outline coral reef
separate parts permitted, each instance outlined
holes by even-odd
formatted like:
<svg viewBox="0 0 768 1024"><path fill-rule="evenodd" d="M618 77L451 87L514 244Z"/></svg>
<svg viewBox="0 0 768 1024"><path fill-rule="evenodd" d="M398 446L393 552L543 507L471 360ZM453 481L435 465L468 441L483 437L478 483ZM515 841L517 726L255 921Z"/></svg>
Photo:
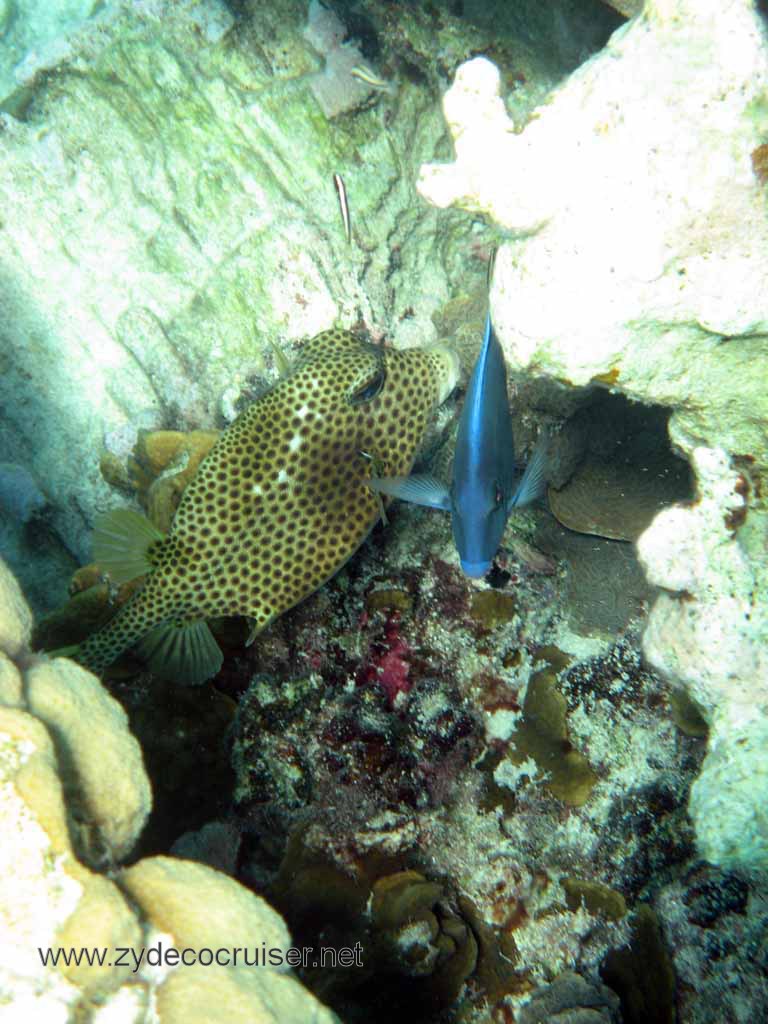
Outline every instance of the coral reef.
<svg viewBox="0 0 768 1024"><path fill-rule="evenodd" d="M112 684L140 738L158 805L137 848L141 854L165 850L180 833L210 825L175 842L174 849L234 873L284 912L297 942L346 945L351 935L365 948L365 969L307 970L301 979L351 1023L371 999L428 1021L437 1006L460 1013L506 1012L559 970L578 969L591 983L607 950L620 947L629 933L625 917L651 891L665 908L664 877L685 871L694 849L684 807L688 787L704 754L700 728L678 733L671 723L680 717L660 680L640 665L636 617L625 639L599 654L563 626L571 610L568 567L537 571L537 559L517 557L519 522L512 523L490 579L471 583L459 572L447 517L396 506L347 568L314 596L276 621L251 648L244 645L247 630L235 622L213 624L227 659L214 688L174 689L125 660ZM731 921L754 889L706 887L691 873L691 884L673 883L724 949L754 1005L760 1005L759 980L747 981L743 963L731 948ZM363 910L377 887L403 872L413 873L415 921L379 933ZM676 954L695 977L696 928L663 915L662 922L684 936ZM234 720L234 782L226 767L226 737ZM97 570L82 569L73 586L93 585ZM546 512L536 512L536 536L544 523L564 531ZM698 1003L691 1002L687 1020L704 1023ZM753 913L742 924L749 936L758 928ZM419 904L417 893L434 898L429 907ZM573 537L628 548L623 542Z"/></svg>
<svg viewBox="0 0 768 1024"><path fill-rule="evenodd" d="M688 452L696 442L766 459L761 381L766 359L761 339L768 317L761 288L766 228L760 186L749 159L765 131L761 92L766 57L762 17L751 0L743 0L730 6L728 46L738 46L742 59L735 63L724 48L720 4L675 0L673 16L650 0L642 16L614 34L607 47L554 92L545 108L518 133L504 111L497 69L481 57L462 66L443 103L456 151L455 163L424 165L418 186L423 195L441 207L454 203L485 212L520 240L501 246L496 263L493 298L494 323L513 368L523 367L580 385L607 379L632 398L672 407L671 436ZM660 156L684 138L688 163L684 177ZM566 302L546 302L554 281L569 281ZM690 53L706 54L692 74ZM571 157L567 175L555 153ZM681 367L697 369L675 384ZM712 162L715 147L725 163ZM663 103L657 85L666 82Z"/></svg>
<svg viewBox="0 0 768 1024"><path fill-rule="evenodd" d="M0 348L9 355L0 380L0 461L20 462L39 482L50 503L50 539L14 557L13 567L40 613L60 600L53 584L89 556L90 525L111 498L98 469L133 447L139 429L220 429L233 419L241 400L273 378L272 343L289 344L338 322L406 347L435 340L432 313L467 280L482 279L492 232L467 214L440 215L418 200L413 184L419 163L436 158L445 140L438 98L456 67L472 53L491 52L504 62L511 108L524 116L579 59L606 38L597 0L583 13L569 0L553 0L542 18L532 0L463 16L460 4L327 3L345 29L315 46L302 35L309 18L309 0L237 0L153 0L147 3L15 0L9 7L48 18L61 9L99 12L56 49L30 55L0 116L0 252ZM359 53L397 94L371 91L354 77L345 79L345 98L360 87L367 98L362 107L328 120L312 91L323 71L321 51L328 47ZM344 178L352 210L353 246L346 245L333 180L335 172ZM555 22L570 53L567 60L549 49Z"/></svg>
<svg viewBox="0 0 768 1024"><path fill-rule="evenodd" d="M559 459L551 459L553 467L548 495L550 509L558 520L571 530L618 540L635 541L662 507L693 499L689 464L670 450L667 429L669 415L666 411L628 402L621 396L599 391L577 413L566 420L560 439ZM565 459L564 442L569 446Z"/></svg>
<svg viewBox="0 0 768 1024"><path fill-rule="evenodd" d="M737 0L725 12L716 0L647 1L642 14L613 35L607 46L554 92L546 106L517 133L505 110L494 65L480 57L461 66L443 104L455 148L455 162L423 166L418 189L433 203L485 212L512 237L498 251L492 297L493 320L512 367L574 386L603 386L637 401L670 409L669 431L673 446L690 459L695 478L694 505L663 511L639 539L640 556L651 583L664 589L652 611L645 642L646 655L675 685L685 687L710 726L708 768L691 793L691 809L702 854L723 866L768 867L764 790L768 769L764 708L768 697L764 656L768 627L766 535L768 523L759 481L768 463L768 408L762 383L768 373L765 257L768 235L757 151L768 133L764 87L768 54L762 11L752 0ZM551 302L553 282L569 282L562 302Z"/></svg>
<svg viewBox="0 0 768 1024"><path fill-rule="evenodd" d="M765 596L768 586L768 564L750 558L738 535L752 530L755 540L768 550L768 521L763 513L737 531L736 524L750 501L746 480L723 451L696 448L691 457L697 480L698 500L691 508L676 507L661 513L638 542L639 556L650 580L666 589L653 606L644 637L645 656L676 686L683 687L709 726L709 748L701 774L691 790L690 811L696 826L699 849L707 860L725 867L751 866L768 870L768 812L763 795L768 785L768 619Z"/></svg>
<svg viewBox="0 0 768 1024"><path fill-rule="evenodd" d="M369 85L352 75L352 71L365 63L362 53L352 42L344 42L346 34L345 26L332 11L318 0L310 0L307 25L304 30L304 37L318 51L324 62L323 69L310 77L310 87L326 117L334 117L359 107L374 92Z"/></svg>
<svg viewBox="0 0 768 1024"><path fill-rule="evenodd" d="M284 972L267 967L257 972L246 966L151 966L149 948L203 949L266 946L285 951L291 942L283 920L266 903L228 877L198 863L165 857L146 858L122 870L118 865L132 849L147 816L151 797L139 746L127 727L125 712L93 676L65 659L48 660L29 654L31 618L14 578L0 561L0 825L4 839L0 851L0 941L5 954L0 969L0 1001L9 1020L32 1012L40 1019L71 1022L96 1019L95 1013L126 1024L151 1018L162 1024L178 1022L280 1022L313 1020L330 1024L336 1019ZM103 956L101 961L80 956L54 967L42 962L46 950L80 951L84 947ZM122 951L148 957L140 964L121 955ZM97 872L109 866L109 876Z"/></svg>
<svg viewBox="0 0 768 1024"><path fill-rule="evenodd" d="M362 971L306 971L305 980L318 994L327 993L355 1018L355 1006L377 1005L386 991L388 1012L395 1010L413 1019L451 1008L470 976L487 971L491 963L500 961L498 941L489 929L480 929L470 903L454 896L446 886L410 869L397 869L373 858L344 871L306 848L300 840L294 839L270 894L277 904L297 925L300 934L313 943L318 925L324 929L324 941L337 945L359 943L362 950Z"/></svg>
<svg viewBox="0 0 768 1024"><path fill-rule="evenodd" d="M124 859L132 849L149 812L151 797L138 744L127 728L127 719L122 707L106 693L95 678L65 658L53 662L43 661L29 666L24 675L24 707L45 726L56 748L60 766L59 775L70 815L77 828L94 837L96 852L89 859L98 861L100 850L107 861ZM84 722L91 737L90 743L84 732Z"/></svg>
<svg viewBox="0 0 768 1024"><path fill-rule="evenodd" d="M347 1020L355 1021L361 1002L379 998L382 990L428 1017L437 1005L467 1012L519 1004L554 971L577 968L593 980L602 956L625 940L627 911L693 854L684 808L686 788L703 756L700 729L683 737L671 726L675 711L656 676L640 667L636 611L621 622L635 622L625 640L598 656L563 626L572 609L572 566L542 565L522 536L564 529L542 511L512 522L490 580L471 584L459 571L448 519L416 508L394 507L354 561L322 590L274 623L250 648L238 623L213 624L227 659L214 689L173 690L126 661L113 683L140 738L159 804L138 847L143 854L165 850L183 831L200 830L174 843L174 849L234 873L278 905L299 940L344 945L351 934L365 949L366 970L308 970L302 979ZM409 871L426 894L440 893L403 935L403 947L424 970L397 960L400 939L379 933L363 910L376 887ZM141 479L134 454L127 462L146 502L155 480L174 479L178 438L161 434L141 438ZM234 717L234 806L224 741ZM99 581L94 568L80 571L75 588ZM574 536L575 540L631 548L622 542ZM199 780L192 791L186 781L193 771Z"/></svg>
<svg viewBox="0 0 768 1024"><path fill-rule="evenodd" d="M61 49L29 60L0 118L0 306L0 547L20 570L36 613L54 605L71 577L68 602L35 622L13 578L0 563L0 942L13 953L0 964L0 1003L8 1014L71 1022L278 1021L427 1024L666 1021L745 1024L768 1017L766 826L766 622L765 187L768 176L765 3L653 0L616 34L622 19L598 0L422 3L158 0L108 5ZM83 561L93 512L128 498L165 530L204 455L239 413L273 385L282 349L292 362L303 337L333 324L391 351L438 340L457 354L465 381L479 348L488 301L486 275L498 242L490 305L507 357L516 446L527 453L543 427L549 437L550 505L513 514L489 575L473 581L461 574L448 516L395 503L334 578L252 638L244 619L210 620L224 662L210 685L181 688L126 651L98 681L78 665L31 651L69 646L103 625L136 592ZM286 946L290 943L341 950L359 942L363 962L282 970L229 966L41 965L35 947ZM424 468L450 478L456 402L437 415L424 443ZM331 178L343 175L352 205L352 245L346 242ZM457 157L451 164L438 98L455 75L444 106ZM387 84L371 88L349 72L360 61ZM419 202L412 184L422 163L421 191L449 214Z"/></svg>
<svg viewBox="0 0 768 1024"><path fill-rule="evenodd" d="M548 1024L555 1021L559 1024L619 1024L618 997L604 985L591 985L584 978L569 970L557 976L549 985L535 991L532 995L531 1000L521 1011L520 1024Z"/></svg>
<svg viewBox="0 0 768 1024"><path fill-rule="evenodd" d="M318 594L274 624L258 645L235 655L225 679L233 694L247 686L236 715L234 758L237 782L234 818L244 838L238 857L240 876L275 900L298 935L358 935L366 950L366 977L312 972L302 977L348 1021L387 983L388 1005L425 1005L434 997L434 971L409 980L401 965L392 981L391 961L375 940L364 908L380 880L408 871L456 908L478 947L477 964L448 991L458 1017L484 1006L499 1014L523 1002L532 988L560 969L584 969L593 979L602 956L628 934L624 916L655 878L692 855L691 835L684 809L686 787L701 759L702 741L675 732L661 682L640 665L636 635L598 657L558 649L564 591L562 575L538 575L505 550L496 591L485 582L471 583L458 572L447 518L417 508L396 507L387 530L377 530L356 562ZM438 965L435 923L414 925L415 963Z"/></svg>
<svg viewBox="0 0 768 1024"><path fill-rule="evenodd" d="M0 383L0 462L19 462L35 477L49 500L51 530L68 558L88 559L91 522L111 497L99 472L99 457L126 454L140 429L219 428L232 419L240 397L271 372L270 341L291 342L338 323L371 327L400 346L434 340L430 314L444 299L464 263L433 242L437 214L416 207L411 183L418 161L429 158L442 131L435 84L406 81L398 93L397 132L389 133L378 105L359 113L340 132L321 115L310 87L319 59L300 31L308 16L306 0L244 5L239 21L217 0L166 0L150 4L118 4L84 29L53 62L27 82L18 116L0 115L3 143L0 155L2 350L9 355ZM352 205L355 248L346 247L332 178L335 171L344 176ZM466 216L456 214L451 251L464 253L477 231ZM14 566L28 588L49 555L42 548L37 559L19 557ZM63 576L60 558L49 576ZM49 585L49 607L58 600Z"/></svg>
<svg viewBox="0 0 768 1024"><path fill-rule="evenodd" d="M768 990L767 978L768 956L765 940L768 918L765 908L768 889L764 879L756 884L738 872L726 872L699 862L663 890L655 908L661 920L666 941L675 952L674 967L677 977L676 1004L679 1021L693 1020L707 1022L721 1016L720 1006L725 1008L732 1020L745 1022L764 1015ZM723 987L723 980L729 978L727 993Z"/></svg>

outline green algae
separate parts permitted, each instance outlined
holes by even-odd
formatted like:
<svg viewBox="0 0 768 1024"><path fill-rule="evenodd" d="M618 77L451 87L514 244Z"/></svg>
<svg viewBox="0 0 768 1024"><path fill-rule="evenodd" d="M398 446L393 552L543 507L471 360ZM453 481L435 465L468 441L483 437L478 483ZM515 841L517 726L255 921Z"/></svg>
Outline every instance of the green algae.
<svg viewBox="0 0 768 1024"><path fill-rule="evenodd" d="M366 608L369 612L393 610L404 613L410 611L412 604L412 599L406 590L391 588L372 591L366 598Z"/></svg>
<svg viewBox="0 0 768 1024"><path fill-rule="evenodd" d="M434 903L442 896L442 887L437 883L427 881L418 871L406 870L383 878L374 883L371 907L371 915L375 926L387 930L391 930L426 913L430 913ZM430 932L433 938L437 933L437 927L430 922Z"/></svg>
<svg viewBox="0 0 768 1024"><path fill-rule="evenodd" d="M588 798L597 780L597 776L584 755L573 748L568 737L567 722L567 706L565 698L556 688L557 673L550 668L535 673L529 682L523 706L523 716L512 737L512 749L510 757L514 764L519 765L532 758L545 778L543 783L553 796L574 807L582 806Z"/></svg>
<svg viewBox="0 0 768 1024"><path fill-rule="evenodd" d="M485 630L490 631L501 625L510 622L515 616L517 609L516 599L512 595L492 590L478 592L473 595L470 604L469 615Z"/></svg>
<svg viewBox="0 0 768 1024"><path fill-rule="evenodd" d="M303 980L332 1004L343 999L346 989L364 990L375 1001L381 991L391 991L393 982L409 986L409 1000L425 1014L453 1005L478 967L479 948L482 944L484 969L487 975L490 964L509 962L501 956L494 931L486 927L481 940L462 903L452 901L444 885L408 867L392 871L392 860L375 853L360 858L347 870L343 870L320 851L307 850L303 828L293 834L269 896L302 938L315 943L321 934L325 945L361 943L363 965L351 975L340 970L307 971Z"/></svg>
<svg viewBox="0 0 768 1024"><path fill-rule="evenodd" d="M621 893L599 882L567 876L562 882L566 897L566 904L569 910L574 912L583 906L590 914L599 915L613 921L618 921L626 915L627 911L626 901Z"/></svg>
<svg viewBox="0 0 768 1024"><path fill-rule="evenodd" d="M572 656L564 652L554 645L537 645L532 652L532 660L533 664L544 662L550 666L554 671L559 673L565 669L571 664L573 660Z"/></svg>
<svg viewBox="0 0 768 1024"><path fill-rule="evenodd" d="M495 1005L508 995L517 995L530 991L534 986L529 968L523 964L513 935L507 929L496 929L487 924L477 907L469 897L459 894L457 898L457 904L463 918L470 924L477 943L477 965L471 981L484 993L489 1005Z"/></svg>
<svg viewBox="0 0 768 1024"><path fill-rule="evenodd" d="M522 662L522 652L520 648L516 648L509 651L502 657L502 664L504 668L514 668L519 666Z"/></svg>
<svg viewBox="0 0 768 1024"><path fill-rule="evenodd" d="M708 734L708 725L694 701L682 689L673 689L669 695L671 715L673 721L677 728L687 736L698 738L705 738Z"/></svg>

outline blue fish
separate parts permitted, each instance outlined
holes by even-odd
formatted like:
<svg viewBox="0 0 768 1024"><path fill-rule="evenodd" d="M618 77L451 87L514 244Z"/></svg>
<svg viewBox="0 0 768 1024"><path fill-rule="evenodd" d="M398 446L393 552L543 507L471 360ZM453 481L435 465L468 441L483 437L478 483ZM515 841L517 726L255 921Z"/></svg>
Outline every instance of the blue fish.
<svg viewBox="0 0 768 1024"><path fill-rule="evenodd" d="M450 488L435 476L371 477L370 485L375 491L418 504L451 512L453 536L464 574L476 578L487 574L498 549L511 511L530 504L542 496L546 485L546 437L542 435L521 478L516 471L512 425L508 399L506 367L502 350L487 314L483 344L472 373L458 428Z"/></svg>

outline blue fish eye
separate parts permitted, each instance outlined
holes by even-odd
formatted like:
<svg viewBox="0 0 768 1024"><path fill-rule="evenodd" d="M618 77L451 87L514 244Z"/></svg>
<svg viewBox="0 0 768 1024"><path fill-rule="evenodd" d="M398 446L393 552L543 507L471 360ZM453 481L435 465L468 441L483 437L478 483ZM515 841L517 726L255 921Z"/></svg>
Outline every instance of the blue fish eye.
<svg viewBox="0 0 768 1024"><path fill-rule="evenodd" d="M495 507L498 508L503 504L504 496L502 490L497 482L495 485L495 491L494 495Z"/></svg>

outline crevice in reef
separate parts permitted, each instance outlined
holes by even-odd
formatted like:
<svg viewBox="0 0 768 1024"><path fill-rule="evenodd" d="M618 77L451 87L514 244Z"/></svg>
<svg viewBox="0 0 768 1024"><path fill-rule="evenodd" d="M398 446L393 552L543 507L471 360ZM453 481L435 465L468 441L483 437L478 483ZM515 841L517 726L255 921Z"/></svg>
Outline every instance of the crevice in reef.
<svg viewBox="0 0 768 1024"><path fill-rule="evenodd" d="M564 560L567 565L566 603L571 627L578 632L619 633L652 597L654 589L646 582L635 553L634 542L662 507L693 498L693 477L687 461L672 452L667 426L671 411L665 407L632 402L624 396L598 390L567 420L552 444L551 483L547 494L552 515L539 521L534 542L548 554Z"/></svg>

